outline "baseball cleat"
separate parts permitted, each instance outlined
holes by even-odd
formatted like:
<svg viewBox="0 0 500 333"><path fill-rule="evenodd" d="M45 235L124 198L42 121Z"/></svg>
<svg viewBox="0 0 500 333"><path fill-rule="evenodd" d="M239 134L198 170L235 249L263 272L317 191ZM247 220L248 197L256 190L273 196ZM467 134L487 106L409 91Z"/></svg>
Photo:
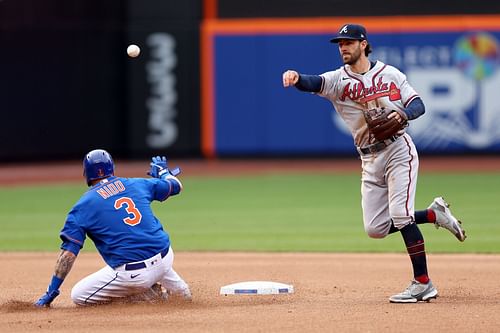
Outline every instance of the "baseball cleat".
<svg viewBox="0 0 500 333"><path fill-rule="evenodd" d="M413 280L407 288L402 292L398 294L392 296L388 299L392 303L415 303L419 301L429 301L438 297L438 292L430 280L426 285L415 280Z"/></svg>
<svg viewBox="0 0 500 333"><path fill-rule="evenodd" d="M436 217L435 226L438 230L440 226L450 231L459 241L463 242L466 238L465 232L461 225L461 221L457 220L451 213L449 208L449 204L441 197L436 197L428 208L434 210Z"/></svg>

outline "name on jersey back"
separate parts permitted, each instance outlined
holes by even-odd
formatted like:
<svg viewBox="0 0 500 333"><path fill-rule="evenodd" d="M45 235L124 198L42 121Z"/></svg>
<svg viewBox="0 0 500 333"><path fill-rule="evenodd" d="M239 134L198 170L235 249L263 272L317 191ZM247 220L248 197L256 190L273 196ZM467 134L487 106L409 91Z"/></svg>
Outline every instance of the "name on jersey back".
<svg viewBox="0 0 500 333"><path fill-rule="evenodd" d="M122 192L125 191L125 187L121 181L120 180L116 180L108 184L103 185L95 191L104 199L106 199L112 196Z"/></svg>

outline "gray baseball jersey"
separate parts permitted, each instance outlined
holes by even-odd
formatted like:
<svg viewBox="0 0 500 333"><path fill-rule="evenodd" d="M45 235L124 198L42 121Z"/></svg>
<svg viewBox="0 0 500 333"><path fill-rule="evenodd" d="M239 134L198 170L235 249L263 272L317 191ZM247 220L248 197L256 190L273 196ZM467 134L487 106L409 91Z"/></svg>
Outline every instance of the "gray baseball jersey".
<svg viewBox="0 0 500 333"><path fill-rule="evenodd" d="M348 64L334 71L327 72L321 75L323 82L319 95L329 99L350 130L361 157L362 163L362 200L363 216L365 229L369 236L375 238L385 237L389 231L392 219L395 226L400 229L410 223L414 218L414 206L416 183L419 165L417 152L410 136L402 131L400 136L393 142L389 141L386 148L379 151L364 153L358 148L370 147L375 141L369 133L363 112L375 108L384 108L403 110L418 95L406 80L406 76L395 68L378 61L369 71L363 74L358 74L351 71Z"/></svg>
<svg viewBox="0 0 500 333"><path fill-rule="evenodd" d="M392 66L377 61L374 67L364 74L358 74L351 71L348 64L334 71L327 72L321 75L323 79L323 85L319 95L323 96L331 101L335 109L345 122L353 135L354 141L356 146L361 147L369 145L371 140L363 114L364 110L383 107L395 110L403 110L414 99L418 96L414 89L409 85L404 74Z"/></svg>

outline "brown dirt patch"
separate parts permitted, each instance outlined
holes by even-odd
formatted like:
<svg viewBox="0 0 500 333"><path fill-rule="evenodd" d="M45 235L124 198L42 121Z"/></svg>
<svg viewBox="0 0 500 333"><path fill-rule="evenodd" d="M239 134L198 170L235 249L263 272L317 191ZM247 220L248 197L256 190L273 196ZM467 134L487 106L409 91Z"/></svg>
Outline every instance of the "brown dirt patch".
<svg viewBox="0 0 500 333"><path fill-rule="evenodd" d="M100 268L104 264L96 253L82 253L61 289L61 293L51 309L35 309L28 306L43 293L51 276L57 253L0 253L0 265L4 270L0 277L2 289L0 300L0 332L44 331L57 332L119 331L228 332L400 332L411 329L432 332L497 332L500 324L500 290L497 285L500 272L500 255L458 255L430 254L428 259L431 276L440 293L440 298L429 303L407 304L390 304L387 299L391 294L401 291L410 280L410 265L406 254L402 254L242 253L212 253L178 252L173 265L192 287L194 303L136 304L125 304L85 308L79 308L72 304L69 296L71 288L78 280ZM219 291L221 286L237 281L266 280L293 284L296 292L290 295L258 296L220 296Z"/></svg>
<svg viewBox="0 0 500 333"><path fill-rule="evenodd" d="M361 172L361 163L357 157L342 159L269 159L259 160L252 159L232 160L170 160L170 166L180 166L182 170L182 176L238 176L248 174L257 175L283 173L321 174ZM10 164L0 165L0 186L27 185L39 183L70 182L83 181L82 174L82 161L67 161L63 162L20 164ZM500 172L500 156L481 156L479 157L420 157L420 172ZM116 161L116 174L125 177L146 177L149 160L131 162L127 161Z"/></svg>
<svg viewBox="0 0 500 333"><path fill-rule="evenodd" d="M86 308L79 308L72 304L69 296L71 288L78 280L102 267L103 262L96 253L82 253L62 287L62 292L51 309L34 309L31 305L46 289L57 257L57 253L0 253L0 267L4 268L0 278L0 332L48 331L53 332L106 332L125 331L156 332L160 331L191 332L397 332L422 329L428 332L497 332L500 325L500 290L497 285L500 274L500 255L429 255L428 260L431 276L441 296L430 303L408 304L390 304L386 299L392 294L402 290L411 278L411 269L407 254L398 254L210 253L181 252L176 254L175 268L193 288L194 303L171 302L164 304L125 304ZM289 173L335 173L360 171L360 162L355 158L350 159L282 160L194 160L172 161L172 165L182 166L184 176L237 176L242 174ZM59 163L0 165L0 186L11 186L45 183L82 181L81 161ZM456 172L471 171L500 172L500 157L486 157L436 158L422 157L420 172ZM291 295L261 296L219 296L219 287L231 283L251 280L267 280L293 284L296 292ZM117 175L128 177L144 176L149 162L123 162L117 161Z"/></svg>

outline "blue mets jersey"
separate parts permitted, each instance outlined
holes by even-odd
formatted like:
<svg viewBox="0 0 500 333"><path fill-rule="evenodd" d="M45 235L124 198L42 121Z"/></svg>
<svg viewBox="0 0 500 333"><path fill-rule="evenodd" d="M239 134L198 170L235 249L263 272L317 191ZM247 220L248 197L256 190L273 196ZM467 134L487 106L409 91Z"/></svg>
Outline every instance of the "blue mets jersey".
<svg viewBox="0 0 500 333"><path fill-rule="evenodd" d="M142 178L122 178L113 176L103 180L90 188L75 205L68 214L65 224L60 234L63 243L62 248L77 253L81 249L87 236L93 241L97 249L107 264L114 268L127 263L141 261L151 257L170 246L169 235L164 231L160 222L154 215L150 206L153 200L164 201L171 195L177 194L174 184L175 180L163 180L155 178L148 179Z"/></svg>

